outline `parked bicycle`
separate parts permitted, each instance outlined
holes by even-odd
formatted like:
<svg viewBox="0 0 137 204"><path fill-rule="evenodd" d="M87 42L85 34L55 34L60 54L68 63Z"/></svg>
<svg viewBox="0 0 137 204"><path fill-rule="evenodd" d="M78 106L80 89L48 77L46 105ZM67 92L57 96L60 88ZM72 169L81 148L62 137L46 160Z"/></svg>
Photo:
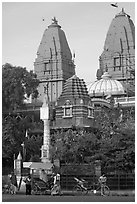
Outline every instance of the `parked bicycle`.
<svg viewBox="0 0 137 204"><path fill-rule="evenodd" d="M74 178L77 183L73 188L73 194L76 195L85 195L89 193L87 192L93 192L91 193L97 194L99 191L101 195L101 187L102 187L100 183L98 182L99 183L94 183L90 186L88 186L88 182L83 179L79 179L75 177ZM105 196L109 196L110 192L110 191L109 187L105 184L104 183L103 188L102 195ZM87 186L89 187L86 187Z"/></svg>
<svg viewBox="0 0 137 204"><path fill-rule="evenodd" d="M12 184L4 184L6 185L2 186L2 193L5 194L12 194L13 196L14 192L13 189Z"/></svg>

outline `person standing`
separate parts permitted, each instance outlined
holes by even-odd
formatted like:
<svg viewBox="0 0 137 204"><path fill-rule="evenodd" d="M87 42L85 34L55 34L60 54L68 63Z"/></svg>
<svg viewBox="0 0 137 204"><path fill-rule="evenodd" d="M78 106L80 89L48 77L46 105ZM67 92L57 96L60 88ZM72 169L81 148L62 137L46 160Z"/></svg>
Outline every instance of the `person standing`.
<svg viewBox="0 0 137 204"><path fill-rule="evenodd" d="M51 195L58 195L56 194L61 195L61 191L60 180L60 175L58 172L54 177L54 185L51 191Z"/></svg>
<svg viewBox="0 0 137 204"><path fill-rule="evenodd" d="M10 187L11 191L12 194L16 194L17 188L17 179L15 174L14 173L13 171L11 174L10 180L11 182L11 189Z"/></svg>
<svg viewBox="0 0 137 204"><path fill-rule="evenodd" d="M26 179L25 181L26 185L26 195L31 195L31 178L30 174L29 174Z"/></svg>
<svg viewBox="0 0 137 204"><path fill-rule="evenodd" d="M104 174L100 176L98 180L100 184L101 188L101 194L103 197L104 193L104 187L106 184L107 179L105 175L106 174Z"/></svg>
<svg viewBox="0 0 137 204"><path fill-rule="evenodd" d="M43 180L46 184L48 180L47 175L44 169L42 169L40 173L40 179Z"/></svg>

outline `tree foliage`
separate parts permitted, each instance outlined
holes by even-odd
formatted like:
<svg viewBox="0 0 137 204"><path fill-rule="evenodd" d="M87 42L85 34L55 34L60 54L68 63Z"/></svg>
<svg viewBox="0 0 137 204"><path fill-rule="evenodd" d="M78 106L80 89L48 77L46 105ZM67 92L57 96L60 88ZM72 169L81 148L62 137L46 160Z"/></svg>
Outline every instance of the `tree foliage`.
<svg viewBox="0 0 137 204"><path fill-rule="evenodd" d="M9 110L11 111L20 107L23 105L23 101L25 98L25 94L28 98L32 93L32 97L35 98L36 98L38 94L37 87L39 83L39 81L40 80L36 79L36 75L31 71L29 73L26 69L19 66L13 66L10 64L7 63L2 66L2 99L3 111L5 110Z"/></svg>
<svg viewBox="0 0 137 204"><path fill-rule="evenodd" d="M98 140L95 135L94 133L89 133L85 131L81 130L69 130L65 132L63 131L54 133L54 135L52 135L51 146L52 157L55 158L53 159L59 158L65 162L66 163L80 163L87 162L87 158L92 157L93 153L93 149L97 148Z"/></svg>
<svg viewBox="0 0 137 204"><path fill-rule="evenodd" d="M3 113L2 122L2 156L4 160L13 160L13 154L17 155L20 150L22 150L21 144L24 141L25 131L28 128L30 124L27 120L22 118L22 119L18 116L14 117L13 112L15 110L24 106L24 100L25 98L30 96L31 93L32 97L33 98L37 98L38 94L37 88L39 83L39 81L36 77L36 76L32 71L28 71L24 68L19 66L12 66L11 64L7 63L2 66L2 109ZM7 117L6 117L5 113L12 113L12 115Z"/></svg>
<svg viewBox="0 0 137 204"><path fill-rule="evenodd" d="M116 171L120 170L125 171L132 171L135 167L135 123L134 112L131 107L131 109L126 109L121 110L120 108L115 108L109 109L105 108L107 109L102 109L100 113L96 118L96 120L98 124L98 134L100 137L100 158L102 162L103 167L107 169L113 168L113 170L116 169Z"/></svg>
<svg viewBox="0 0 137 204"><path fill-rule="evenodd" d="M20 124L19 121L14 118L10 118L7 120L6 121L3 117L2 124L2 152L3 166L12 165L13 165L14 153L17 156L20 150L21 151L22 151L21 144L23 140L24 136L23 131L24 133L24 129L22 129Z"/></svg>
<svg viewBox="0 0 137 204"><path fill-rule="evenodd" d="M66 163L88 163L93 162L97 160L100 160L104 169L109 170L110 168L117 171L132 171L135 166L135 123L134 116L129 111L125 111L122 116L122 121L121 118L121 111L118 109L102 109L95 119L97 124L97 129L96 133L83 131L84 130L72 130L57 132L52 135L51 146L51 151L53 159L58 158Z"/></svg>
<svg viewBox="0 0 137 204"><path fill-rule="evenodd" d="M30 159L34 161L35 159L38 161L37 157L39 156L40 159L40 149L42 145L42 137L33 135L30 138L29 135L26 139L26 129L28 129L32 130L36 127L36 123L30 122L27 117L23 118L16 116L18 117L10 117L10 116L5 119L3 117L2 123L3 121L2 128L2 158L8 161L11 160L13 161L13 157L14 153L17 157L19 150L22 154L22 157L24 153L24 155L26 160L29 161ZM24 144L25 152L23 152L23 148L22 144Z"/></svg>

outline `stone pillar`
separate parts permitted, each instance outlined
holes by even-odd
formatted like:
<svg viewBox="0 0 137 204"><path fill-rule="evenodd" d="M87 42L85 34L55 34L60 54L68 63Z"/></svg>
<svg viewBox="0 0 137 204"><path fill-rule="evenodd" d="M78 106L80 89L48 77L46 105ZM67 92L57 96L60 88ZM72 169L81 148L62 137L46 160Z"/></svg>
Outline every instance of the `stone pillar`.
<svg viewBox="0 0 137 204"><path fill-rule="evenodd" d="M44 128L43 143L41 150L41 161L44 162L49 162L50 160L49 161L50 156L49 154L50 138L50 131L49 116L49 105L48 92L46 89L45 94L42 107L40 109L40 119L43 120L44 124Z"/></svg>
<svg viewBox="0 0 137 204"><path fill-rule="evenodd" d="M49 153L50 139L50 133L49 120L47 119L42 120L44 121L44 131L43 140L43 144L41 150L41 158L42 162L46 162L49 161L49 155L50 157Z"/></svg>

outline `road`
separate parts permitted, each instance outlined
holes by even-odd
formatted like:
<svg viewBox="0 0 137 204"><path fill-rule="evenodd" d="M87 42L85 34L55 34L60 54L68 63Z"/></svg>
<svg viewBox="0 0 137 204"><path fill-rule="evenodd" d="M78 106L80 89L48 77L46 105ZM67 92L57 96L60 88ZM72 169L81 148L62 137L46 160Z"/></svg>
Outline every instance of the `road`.
<svg viewBox="0 0 137 204"><path fill-rule="evenodd" d="M110 196L106 197L91 195L84 196L80 196L64 195L60 196L42 195L28 195L30 196L22 195L13 195L6 194L2 195L2 202L135 202L135 197L133 196Z"/></svg>

